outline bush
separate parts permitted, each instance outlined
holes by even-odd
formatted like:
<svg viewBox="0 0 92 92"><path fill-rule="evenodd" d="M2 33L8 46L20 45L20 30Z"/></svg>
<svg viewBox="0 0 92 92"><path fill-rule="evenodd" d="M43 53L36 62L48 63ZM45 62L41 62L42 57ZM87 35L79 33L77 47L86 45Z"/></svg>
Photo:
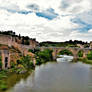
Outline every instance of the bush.
<svg viewBox="0 0 92 92"><path fill-rule="evenodd" d="M2 57L0 55L0 68L2 68Z"/></svg>
<svg viewBox="0 0 92 92"><path fill-rule="evenodd" d="M36 58L36 65L42 65L40 64L44 63L41 58L37 57L39 58Z"/></svg>
<svg viewBox="0 0 92 92"><path fill-rule="evenodd" d="M15 67L15 63L12 61L11 63L10 61L11 68L14 68Z"/></svg>
<svg viewBox="0 0 92 92"><path fill-rule="evenodd" d="M92 52L91 50L87 56L88 60L92 60Z"/></svg>
<svg viewBox="0 0 92 92"><path fill-rule="evenodd" d="M46 50L38 52L39 53L36 53L37 56L36 61L37 59L37 64L45 63L52 60L52 50L46 49Z"/></svg>
<svg viewBox="0 0 92 92"><path fill-rule="evenodd" d="M59 55L66 55L64 54L69 55L73 55L72 52L66 49L61 51L60 51Z"/></svg>
<svg viewBox="0 0 92 92"><path fill-rule="evenodd" d="M41 50L39 49L30 49L27 51L34 53L35 54L39 52Z"/></svg>
<svg viewBox="0 0 92 92"><path fill-rule="evenodd" d="M17 60L17 64L21 64L26 68L33 68L34 67L33 63L31 59L31 56L27 55L28 56L24 56L19 60Z"/></svg>
<svg viewBox="0 0 92 92"><path fill-rule="evenodd" d="M3 91L7 90L8 86L7 88L7 84L1 82L0 85L0 89Z"/></svg>
<svg viewBox="0 0 92 92"><path fill-rule="evenodd" d="M79 58L80 57L83 57L83 51L80 50L78 53Z"/></svg>

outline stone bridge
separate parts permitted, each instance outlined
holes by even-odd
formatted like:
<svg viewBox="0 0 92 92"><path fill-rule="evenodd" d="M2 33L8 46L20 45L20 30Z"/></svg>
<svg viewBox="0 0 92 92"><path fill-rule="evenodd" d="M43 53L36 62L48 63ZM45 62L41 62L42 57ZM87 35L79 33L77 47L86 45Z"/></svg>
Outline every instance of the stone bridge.
<svg viewBox="0 0 92 92"><path fill-rule="evenodd" d="M53 60L56 60L57 56L60 52L60 51L64 50L68 50L72 52L75 62L78 58L78 52L82 50L83 52L83 58L86 58L88 53L90 52L88 51L92 51L92 49L90 48L84 48L70 47L69 48L63 47L40 47L39 49L42 51L46 49L48 49L53 50L52 55L53 56Z"/></svg>

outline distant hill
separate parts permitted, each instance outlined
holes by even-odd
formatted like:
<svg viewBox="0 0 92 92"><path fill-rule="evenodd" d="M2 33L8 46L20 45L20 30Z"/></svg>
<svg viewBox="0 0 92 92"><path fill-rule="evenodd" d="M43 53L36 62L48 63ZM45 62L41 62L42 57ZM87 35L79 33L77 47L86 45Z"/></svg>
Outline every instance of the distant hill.
<svg viewBox="0 0 92 92"><path fill-rule="evenodd" d="M43 42L38 43L41 45L39 46L44 46L49 47L49 46L62 47L77 47L77 44L80 44L86 46L84 47L88 47L90 45L88 44L90 43L81 41L75 40L73 41L71 40L63 42L53 42L49 41Z"/></svg>

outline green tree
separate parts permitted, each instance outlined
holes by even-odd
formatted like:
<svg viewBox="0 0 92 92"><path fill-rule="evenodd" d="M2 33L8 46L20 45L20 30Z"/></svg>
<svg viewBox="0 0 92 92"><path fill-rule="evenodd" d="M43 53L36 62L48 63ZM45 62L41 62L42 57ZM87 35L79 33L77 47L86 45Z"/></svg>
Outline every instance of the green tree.
<svg viewBox="0 0 92 92"><path fill-rule="evenodd" d="M88 59L91 60L92 60L92 51L90 51L87 56Z"/></svg>
<svg viewBox="0 0 92 92"><path fill-rule="evenodd" d="M81 49L78 53L79 58L80 57L83 57L83 51Z"/></svg>
<svg viewBox="0 0 92 92"><path fill-rule="evenodd" d="M32 61L31 56L27 55L28 56L24 56L19 60L17 60L17 64L21 64L22 65L26 68L33 68L34 66Z"/></svg>
<svg viewBox="0 0 92 92"><path fill-rule="evenodd" d="M59 55L65 55L63 54L69 55L73 55L72 52L66 49L61 51L60 51Z"/></svg>
<svg viewBox="0 0 92 92"><path fill-rule="evenodd" d="M0 55L0 68L2 68L2 57Z"/></svg>
<svg viewBox="0 0 92 92"><path fill-rule="evenodd" d="M36 53L37 59L37 64L45 63L52 60L52 50L47 49L43 51L38 51L40 52Z"/></svg>

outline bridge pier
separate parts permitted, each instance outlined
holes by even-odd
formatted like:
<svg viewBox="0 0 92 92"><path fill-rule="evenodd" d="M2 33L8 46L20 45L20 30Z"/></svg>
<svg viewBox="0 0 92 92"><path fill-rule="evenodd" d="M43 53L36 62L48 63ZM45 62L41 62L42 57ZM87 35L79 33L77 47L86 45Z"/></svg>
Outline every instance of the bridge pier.
<svg viewBox="0 0 92 92"><path fill-rule="evenodd" d="M77 62L78 58L78 51L74 50L73 52L72 50L73 56L73 61Z"/></svg>
<svg viewBox="0 0 92 92"><path fill-rule="evenodd" d="M57 57L57 51L55 49L52 53L53 60L56 61Z"/></svg>
<svg viewBox="0 0 92 92"><path fill-rule="evenodd" d="M76 55L74 55L73 61L77 62L78 58L78 56Z"/></svg>
<svg viewBox="0 0 92 92"><path fill-rule="evenodd" d="M86 58L87 58L85 51L83 54L83 59Z"/></svg>

